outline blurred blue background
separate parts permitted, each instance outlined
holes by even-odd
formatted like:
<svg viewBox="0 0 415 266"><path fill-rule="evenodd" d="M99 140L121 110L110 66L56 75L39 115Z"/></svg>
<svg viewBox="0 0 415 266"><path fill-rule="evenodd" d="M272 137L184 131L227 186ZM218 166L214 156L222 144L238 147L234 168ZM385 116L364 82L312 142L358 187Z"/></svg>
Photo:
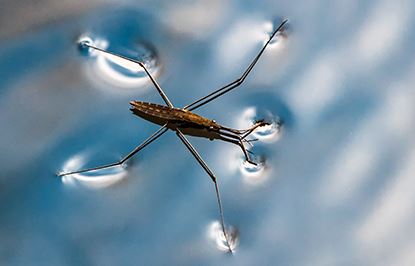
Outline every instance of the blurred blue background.
<svg viewBox="0 0 415 266"><path fill-rule="evenodd" d="M43 0L34 2L21 0L0 2L0 222L0 265L372 265L412 265L415 260L415 235L411 230L415 224L415 137L415 93L414 2L409 0L327 1L234 1L224 0L173 1L55 1ZM192 142L219 178L226 223L238 229L239 235L235 256L226 255L211 236L218 214L213 183L171 131L152 144L131 160L126 168L97 173L58 178L54 173L108 163L119 159L152 133L158 127L132 115L128 109L130 99L161 103L160 97L142 73L128 72L101 55L79 51L77 43L80 38L89 38L103 47L133 57L146 59L157 79L176 106L182 106L237 78L241 74L282 18L290 19L287 28L267 50L243 86L196 111L225 125L240 128L248 127L253 118L265 117L283 121L281 131L257 141L253 151L266 162L258 169L246 169L239 147L222 142L191 138Z"/></svg>

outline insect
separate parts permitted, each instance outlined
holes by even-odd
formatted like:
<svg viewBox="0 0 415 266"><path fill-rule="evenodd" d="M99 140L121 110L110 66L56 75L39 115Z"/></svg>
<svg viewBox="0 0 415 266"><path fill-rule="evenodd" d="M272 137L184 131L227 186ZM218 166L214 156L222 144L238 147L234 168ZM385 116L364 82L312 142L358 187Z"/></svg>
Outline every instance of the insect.
<svg viewBox="0 0 415 266"><path fill-rule="evenodd" d="M58 176L62 176L99 170L122 165L129 159L169 130L173 130L187 148L210 177L214 183L223 235L225 239L227 248L229 253L233 253L225 227L224 217L217 178L190 142L185 135L207 138L211 140L220 140L238 145L241 149L247 162L256 165L251 159L245 144L251 142L245 138L252 133L256 128L268 125L266 121L258 121L248 129L240 130L226 127L214 121L191 112L240 86L244 81L276 34L281 31L288 20L286 18L270 36L268 40L240 77L234 81L185 106L182 108L175 108L158 83L150 73L143 62L110 52L95 46L87 42L82 42L80 45L138 64L144 71L162 98L166 105L161 105L152 103L137 101L131 101L131 111L137 116L161 126L161 127L128 154L119 161L113 163L85 169L69 172L59 173Z"/></svg>

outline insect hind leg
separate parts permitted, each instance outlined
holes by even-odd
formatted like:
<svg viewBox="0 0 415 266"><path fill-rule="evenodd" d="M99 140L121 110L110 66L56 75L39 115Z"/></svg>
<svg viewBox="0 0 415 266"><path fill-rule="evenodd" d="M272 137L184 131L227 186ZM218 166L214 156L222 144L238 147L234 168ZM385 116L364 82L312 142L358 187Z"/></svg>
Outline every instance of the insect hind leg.
<svg viewBox="0 0 415 266"><path fill-rule="evenodd" d="M100 166L74 171L57 173L57 176L62 177L68 175L84 173L99 170L101 170L118 166L122 165L124 163L133 156L148 145L161 136L167 131L167 129L166 125L164 125L155 132L143 142L132 151L123 158L117 162Z"/></svg>
<svg viewBox="0 0 415 266"><path fill-rule="evenodd" d="M100 48L89 43L84 42L81 44L90 48L98 51L102 53L106 54L123 59L124 60L137 64L142 68L152 83L163 100L169 107L173 107L173 105L156 80L151 74L145 65L142 61L137 60L109 51Z"/></svg>

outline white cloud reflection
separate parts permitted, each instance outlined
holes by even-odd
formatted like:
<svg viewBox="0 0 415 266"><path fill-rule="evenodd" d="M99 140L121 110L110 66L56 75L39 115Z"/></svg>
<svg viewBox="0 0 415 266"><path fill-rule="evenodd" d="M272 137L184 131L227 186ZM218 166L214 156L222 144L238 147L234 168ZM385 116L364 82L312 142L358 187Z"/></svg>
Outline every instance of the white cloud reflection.
<svg viewBox="0 0 415 266"><path fill-rule="evenodd" d="M356 235L357 242L362 250L366 252L370 256L378 257L384 254L392 254L396 252L400 253L401 251L395 249L398 243L412 242L411 230L414 217L413 210L415 207L415 193L413 192L415 185L415 149L402 164L396 174L385 185L379 196L374 203L373 207L357 228ZM401 264L393 264L396 265L403 265Z"/></svg>
<svg viewBox="0 0 415 266"><path fill-rule="evenodd" d="M384 60L394 52L401 45L402 41L405 37L405 32L407 31L409 20L412 14L411 9L412 4L411 1L404 0L399 2L389 1L382 1L369 13L362 26L356 34L357 53L355 56L360 59L365 66L369 66L378 64Z"/></svg>
<svg viewBox="0 0 415 266"><path fill-rule="evenodd" d="M125 168L121 166L117 167L113 167L109 169L94 171L86 173L82 173L67 175L61 178L63 184L70 186L75 186L79 185L90 188L95 189L100 189L108 187L118 183L127 177L127 172ZM66 172L75 171L81 169L85 163L85 156L80 155L76 155L71 158L64 164L62 168L62 172Z"/></svg>

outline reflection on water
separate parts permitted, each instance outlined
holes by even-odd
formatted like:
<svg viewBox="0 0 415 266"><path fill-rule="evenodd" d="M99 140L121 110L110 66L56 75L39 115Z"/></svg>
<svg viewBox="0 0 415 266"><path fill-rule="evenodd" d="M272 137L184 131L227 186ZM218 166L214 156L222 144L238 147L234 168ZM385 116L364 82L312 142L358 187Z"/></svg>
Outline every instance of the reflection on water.
<svg viewBox="0 0 415 266"><path fill-rule="evenodd" d="M224 149L221 153L224 158L226 158L226 163L221 165L224 167L231 173L237 174L239 181L242 176L242 181L246 184L252 186L263 184L268 180L272 171L273 166L267 164L270 154L264 148L260 143L256 143L254 146L249 149L252 154L250 154L251 160L258 164L256 165L252 164L246 161L245 157L241 150L236 148L230 150L228 146L224 146Z"/></svg>
<svg viewBox="0 0 415 266"><path fill-rule="evenodd" d="M207 235L209 239L211 239L214 243L216 248L222 251L228 252L229 251L224 233L223 232L222 227L219 221L213 221L208 227L207 231ZM238 230L234 227L233 226L229 226L225 229L227 234L230 247L233 252L235 251L239 243L239 234Z"/></svg>
<svg viewBox="0 0 415 266"><path fill-rule="evenodd" d="M278 47L282 47L287 39L287 27L289 27L289 23L287 23L283 29L283 30L277 32L275 36L271 41L269 47L270 49L274 49ZM264 36L264 44L272 33L278 28L283 20L279 19L274 19L276 20L264 22L264 27L266 34L266 36Z"/></svg>
<svg viewBox="0 0 415 266"><path fill-rule="evenodd" d="M135 88L149 82L145 71L136 63L115 55L94 49L94 47L111 52L113 52L114 47L110 45L109 41L107 40L97 38L94 40L88 36L83 36L79 39L78 44L82 54L91 57L93 60L91 79L100 78L118 88ZM128 49L121 47L122 53L119 54L128 58L139 61L144 63L150 73L156 78L160 69L158 57L154 47L150 44L139 42L141 43L134 43L133 47L129 47Z"/></svg>
<svg viewBox="0 0 415 266"><path fill-rule="evenodd" d="M61 177L62 183L68 186L76 186L80 185L86 187L94 189L99 189L108 187L118 183L127 177L128 172L124 166L117 166L106 169L74 174L68 175ZM85 164L85 156L81 155L76 155L71 158L64 164L62 168L62 172L69 172L78 170L83 168Z"/></svg>
<svg viewBox="0 0 415 266"><path fill-rule="evenodd" d="M269 175L270 170L266 163L265 157L261 155L255 154L254 158L257 165L254 165L245 161L241 164L239 169L243 176L243 180L244 180L246 184L253 185L257 185L266 182Z"/></svg>
<svg viewBox="0 0 415 266"><path fill-rule="evenodd" d="M279 118L274 114L270 111L260 106L261 107L250 106L245 109L240 117L239 122L240 127L246 126L248 124L253 124L257 121L262 119L269 124L258 128L251 135L261 141L268 142L272 142L276 141L281 137L282 129L282 124Z"/></svg>
<svg viewBox="0 0 415 266"><path fill-rule="evenodd" d="M98 53L98 51L88 46L89 45L93 45L100 48L105 49L109 46L108 45L105 41L97 40L93 41L93 39L87 35L83 35L79 38L78 43L78 48L82 55L87 56L96 56Z"/></svg>

